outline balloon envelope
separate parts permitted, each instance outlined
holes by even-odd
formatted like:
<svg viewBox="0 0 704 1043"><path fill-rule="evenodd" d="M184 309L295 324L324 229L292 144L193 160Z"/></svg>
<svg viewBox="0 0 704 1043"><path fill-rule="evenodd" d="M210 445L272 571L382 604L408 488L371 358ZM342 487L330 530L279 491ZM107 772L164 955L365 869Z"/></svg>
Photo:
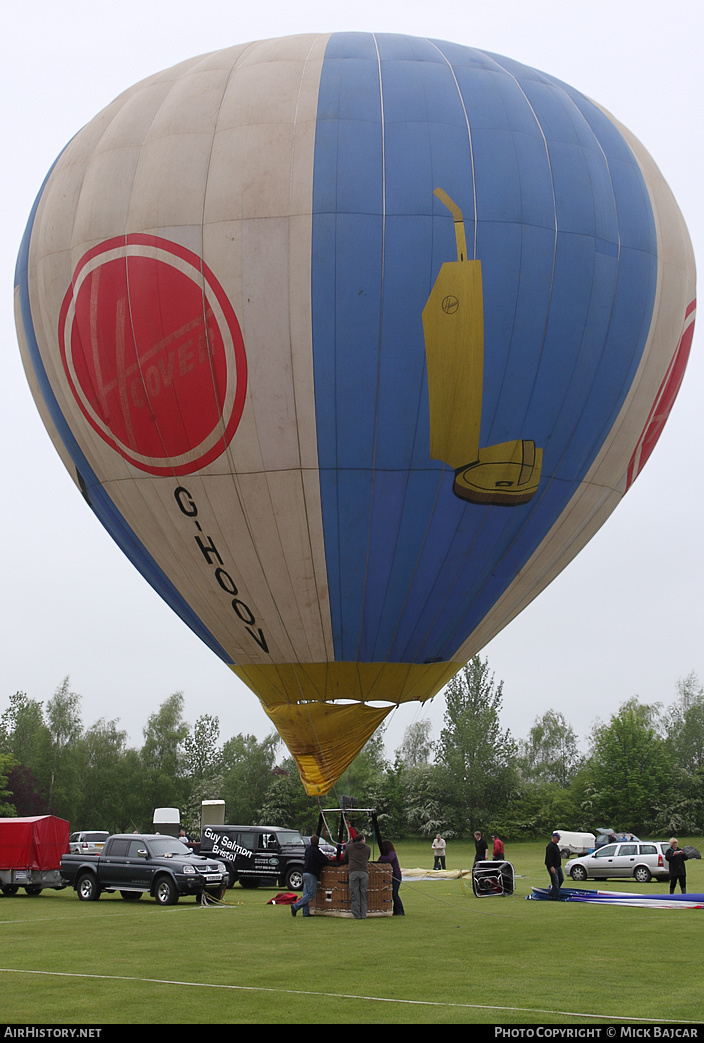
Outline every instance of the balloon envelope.
<svg viewBox="0 0 704 1043"><path fill-rule="evenodd" d="M186 61L127 90L73 138L50 171L32 211L17 265L16 308L20 347L37 405L60 454L96 515L152 585L198 635L255 691L290 748L309 794L326 792L394 705L430 697L548 584L587 542L624 495L653 448L680 385L694 329L695 267L684 221L656 166L638 141L603 109L560 81L506 58L444 41L346 32L293 37L239 46Z"/></svg>

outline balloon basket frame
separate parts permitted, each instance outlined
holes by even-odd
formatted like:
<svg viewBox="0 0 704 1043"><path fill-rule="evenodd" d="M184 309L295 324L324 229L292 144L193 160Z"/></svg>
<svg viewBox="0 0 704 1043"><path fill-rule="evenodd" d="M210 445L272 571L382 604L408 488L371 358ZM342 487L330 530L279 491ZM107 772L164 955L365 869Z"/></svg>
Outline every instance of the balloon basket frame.
<svg viewBox="0 0 704 1043"><path fill-rule="evenodd" d="M348 868L344 867L324 867L314 899L309 905L311 915L345 918L353 918L348 880ZM393 916L392 891L392 872L391 865L370 863L367 896L367 918L389 917Z"/></svg>

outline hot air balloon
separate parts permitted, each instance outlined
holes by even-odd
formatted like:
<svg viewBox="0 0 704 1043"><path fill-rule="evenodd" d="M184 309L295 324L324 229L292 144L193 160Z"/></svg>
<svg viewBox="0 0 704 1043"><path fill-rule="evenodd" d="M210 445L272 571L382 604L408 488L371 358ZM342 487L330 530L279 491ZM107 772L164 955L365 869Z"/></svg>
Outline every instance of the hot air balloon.
<svg viewBox="0 0 704 1043"><path fill-rule="evenodd" d="M366 33L294 36L236 46L186 61L127 90L71 139L46 178L32 211L16 267L16 315L23 360L39 411L63 461L95 514L151 585L257 695L294 756L308 794L325 794L391 709L404 701L428 699L537 595L583 547L619 502L651 453L679 389L692 339L695 304L694 260L684 221L664 180L643 146L602 107L555 78L500 56L438 40Z"/></svg>

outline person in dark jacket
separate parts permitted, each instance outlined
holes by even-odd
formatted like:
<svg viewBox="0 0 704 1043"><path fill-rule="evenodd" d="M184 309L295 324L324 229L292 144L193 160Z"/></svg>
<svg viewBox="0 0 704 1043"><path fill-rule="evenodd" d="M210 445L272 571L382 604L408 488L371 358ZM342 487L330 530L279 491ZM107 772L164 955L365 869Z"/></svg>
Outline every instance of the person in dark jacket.
<svg viewBox="0 0 704 1043"><path fill-rule="evenodd" d="M677 838L671 838L669 847L665 855L668 864L669 872L669 890L670 894L674 894L678 882L679 882L682 894L686 893L686 874L685 863L687 859L687 854L679 847Z"/></svg>
<svg viewBox="0 0 704 1043"><path fill-rule="evenodd" d="M365 836L361 833L357 833L351 843L347 845L342 862L349 865L348 876L352 914L355 919L367 918L368 866L371 850L365 842Z"/></svg>
<svg viewBox="0 0 704 1043"><path fill-rule="evenodd" d="M474 865L479 861L487 860L487 856L488 846L486 841L483 837L481 831L475 831L474 835L475 841L475 852Z"/></svg>
<svg viewBox="0 0 704 1043"><path fill-rule="evenodd" d="M302 909L304 918L310 916L309 902L314 898L320 875L323 866L331 864L329 859L319 850L319 838L316 834L310 837L310 843L305 852L303 870L303 890L301 898L290 906L292 914L295 918L298 909Z"/></svg>
<svg viewBox="0 0 704 1043"><path fill-rule="evenodd" d="M546 848L545 860L545 864L550 876L550 898L553 900L559 900L560 896L560 888L564 880L564 874L561 865L561 856L559 846L560 834L557 832L553 832L551 839Z"/></svg>
<svg viewBox="0 0 704 1043"><path fill-rule="evenodd" d="M401 871L398 859L397 854L391 841L387 840L382 840L380 844L380 856L378 860L381 863L387 863L391 865L392 871L392 890L393 916L401 916L405 915L405 910L399 896L399 890L401 882Z"/></svg>

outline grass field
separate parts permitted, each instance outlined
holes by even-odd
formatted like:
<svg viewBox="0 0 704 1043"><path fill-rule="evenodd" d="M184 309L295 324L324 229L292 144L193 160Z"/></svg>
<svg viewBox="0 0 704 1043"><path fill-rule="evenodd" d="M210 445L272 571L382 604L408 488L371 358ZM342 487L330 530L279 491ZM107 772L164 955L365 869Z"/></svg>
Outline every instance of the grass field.
<svg viewBox="0 0 704 1043"><path fill-rule="evenodd" d="M515 895L477 899L460 881L405 883L400 890L407 916L364 920L291 917L288 907L267 905L275 890L229 890L225 907L202 907L190 898L164 909L146 897L134 904L106 894L96 903L81 903L71 890L0 899L0 1022L57 1025L270 1023L367 1024L510 1024L697 1023L704 1021L704 994L701 984L701 940L704 929L704 910L662 910L524 901L533 886L545 887L544 843L506 845L516 876ZM432 866L428 842L398 844L402 867ZM471 867L473 844L448 844L448 868ZM667 893L667 884L609 881L601 889ZM704 893L704 861L688 862L688 890ZM704 849L702 837L680 840Z"/></svg>

